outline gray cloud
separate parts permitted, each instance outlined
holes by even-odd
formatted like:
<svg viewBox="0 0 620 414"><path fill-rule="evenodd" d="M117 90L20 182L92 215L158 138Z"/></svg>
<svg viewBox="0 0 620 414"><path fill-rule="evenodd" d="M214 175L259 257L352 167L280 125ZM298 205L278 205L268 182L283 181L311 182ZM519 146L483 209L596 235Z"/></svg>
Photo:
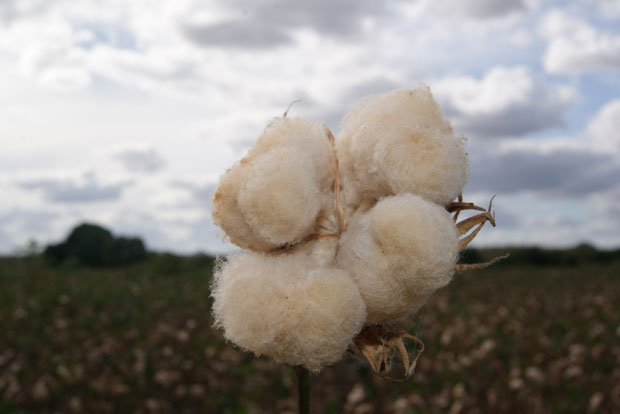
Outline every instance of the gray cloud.
<svg viewBox="0 0 620 414"><path fill-rule="evenodd" d="M53 5L53 1L35 0L2 0L0 3L0 22L7 24L9 24L18 19L29 17L43 13Z"/></svg>
<svg viewBox="0 0 620 414"><path fill-rule="evenodd" d="M499 205L495 206L494 204L493 209L495 211L497 223L504 229L514 229L519 227L521 220L517 215Z"/></svg>
<svg viewBox="0 0 620 414"><path fill-rule="evenodd" d="M288 34L284 31L266 24L261 23L248 20L240 20L238 21L231 21L205 26L188 24L182 27L183 32L187 38L197 44L207 46L235 47L242 48L255 48L257 49L282 45L290 42L291 40Z"/></svg>
<svg viewBox="0 0 620 414"><path fill-rule="evenodd" d="M213 24L202 25L186 21L180 23L181 32L190 40L199 45L248 48L263 48L284 45L292 40L288 31L295 28L310 28L323 35L338 36L349 36L361 32L361 20L366 16L375 16L383 14L387 9L383 3L372 0L346 0L342 1L320 0L310 2L299 0L273 0L254 2L243 0L237 0L227 3L230 10L240 13L243 17Z"/></svg>
<svg viewBox="0 0 620 414"><path fill-rule="evenodd" d="M620 223L620 206L612 206L608 208L607 213L611 219L612 222L616 223Z"/></svg>
<svg viewBox="0 0 620 414"><path fill-rule="evenodd" d="M457 2L444 0L436 0L431 3L429 7L432 12L443 15L463 17L470 17L478 19L484 19L502 17L515 12L526 10L527 8L523 0L504 0L500 1L494 0L462 0Z"/></svg>
<svg viewBox="0 0 620 414"><path fill-rule="evenodd" d="M538 97L533 97L531 102L517 102L494 113L479 113L465 114L448 103L443 106L447 116L455 119L455 126L469 134L484 138L519 136L557 126L561 126L563 122L563 114L567 105L551 101L540 92Z"/></svg>
<svg viewBox="0 0 620 414"><path fill-rule="evenodd" d="M62 180L56 179L42 179L25 181L20 184L20 187L27 190L40 190L48 200L53 202L70 203L107 201L119 199L123 190L129 183L125 182L110 184L100 184L94 174L86 173L81 181L66 179Z"/></svg>
<svg viewBox="0 0 620 414"><path fill-rule="evenodd" d="M163 158L158 152L151 148L146 150L127 150L115 155L122 163L126 169L133 172L146 173L151 173L159 171L165 167L165 161Z"/></svg>
<svg viewBox="0 0 620 414"><path fill-rule="evenodd" d="M544 153L522 150L516 150L503 154L498 154L488 151L472 159L471 175L467 191L482 191L498 193L532 192L557 197L578 198L620 187L620 165L613 155L566 150Z"/></svg>
<svg viewBox="0 0 620 414"><path fill-rule="evenodd" d="M386 10L384 3L371 0L346 0L340 1L324 0L310 1L298 0L294 1L286 0L273 0L262 2L246 2L249 15L259 20L268 22L287 27L310 27L323 34L339 35L356 33L360 28L360 21L363 17L380 14Z"/></svg>
<svg viewBox="0 0 620 414"><path fill-rule="evenodd" d="M514 67L493 67L479 79L468 76L448 77L436 80L431 85L446 114L452 121L456 129L472 136L483 137L509 137L519 136L549 128L562 125L564 112L575 101L576 93L574 89L566 85L550 84L524 66Z"/></svg>

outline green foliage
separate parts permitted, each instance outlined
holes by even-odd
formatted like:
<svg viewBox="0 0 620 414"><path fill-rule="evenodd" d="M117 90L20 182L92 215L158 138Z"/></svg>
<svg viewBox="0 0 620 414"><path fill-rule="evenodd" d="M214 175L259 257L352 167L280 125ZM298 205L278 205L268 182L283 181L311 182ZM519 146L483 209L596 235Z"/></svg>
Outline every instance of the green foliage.
<svg viewBox="0 0 620 414"><path fill-rule="evenodd" d="M94 267L117 266L135 262L146 258L147 253L143 241L138 238L114 237L110 231L98 225L85 223L75 227L64 242L47 246L43 255L53 263L57 264L75 261L88 266Z"/></svg>

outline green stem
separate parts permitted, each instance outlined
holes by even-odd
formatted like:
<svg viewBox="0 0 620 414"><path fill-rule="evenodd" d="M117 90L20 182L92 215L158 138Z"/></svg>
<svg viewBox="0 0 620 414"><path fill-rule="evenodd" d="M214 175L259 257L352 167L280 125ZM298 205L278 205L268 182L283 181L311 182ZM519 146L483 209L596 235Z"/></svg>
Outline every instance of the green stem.
<svg viewBox="0 0 620 414"><path fill-rule="evenodd" d="M295 366L294 369L296 374L298 385L298 394L299 410L299 414L309 414L309 371L301 366Z"/></svg>

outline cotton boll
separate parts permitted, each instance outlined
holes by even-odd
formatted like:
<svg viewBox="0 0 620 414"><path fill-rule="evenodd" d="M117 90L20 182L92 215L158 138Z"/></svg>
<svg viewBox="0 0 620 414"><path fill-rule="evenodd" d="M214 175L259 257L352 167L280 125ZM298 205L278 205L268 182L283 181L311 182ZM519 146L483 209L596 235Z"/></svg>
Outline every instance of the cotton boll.
<svg viewBox="0 0 620 414"><path fill-rule="evenodd" d="M314 371L319 371L323 367L339 360L363 325L366 318L365 305L355 285L344 270L319 268L312 271L304 278L300 278L289 293L290 305L287 310L284 325L289 331L281 331L279 338L286 347L279 358L292 365L299 363ZM298 330L296 335L289 335L290 330Z"/></svg>
<svg viewBox="0 0 620 414"><path fill-rule="evenodd" d="M300 241L314 230L314 225L325 199L321 193L316 172L311 159L297 147L288 146L281 148L275 148L259 156L252 162L251 173L241 188L238 198L239 207L247 222L260 236L276 246Z"/></svg>
<svg viewBox="0 0 620 414"><path fill-rule="evenodd" d="M319 214L331 210L334 198L330 194L334 178L334 154L324 126L317 125L299 118L277 118L272 120L248 155L223 176L214 195L212 211L214 222L224 230L235 245L257 251L268 251L285 245L299 242L314 232Z"/></svg>
<svg viewBox="0 0 620 414"><path fill-rule="evenodd" d="M340 163L344 175L343 184L345 199L351 209L364 202L371 203L384 196L402 193L413 193L438 204L446 205L460 194L468 178L468 164L463 139L455 136L449 123L433 98L429 88L423 85L416 89L398 90L367 98L348 112L343 121L336 144Z"/></svg>
<svg viewBox="0 0 620 414"><path fill-rule="evenodd" d="M327 189L333 184L334 159L332 146L328 139L327 130L324 125L310 122L299 117L276 117L269 122L263 133L248 154L249 159L277 148L292 146L298 149L309 158L316 171L319 178L320 187Z"/></svg>
<svg viewBox="0 0 620 414"><path fill-rule="evenodd" d="M246 167L242 164L237 164L227 171L222 177L214 194L212 202L212 217L215 224L224 230L232 243L240 247L260 251L266 251L277 247L274 243L260 236L255 234L254 229L247 223L244 215L238 204L238 197L240 188L246 180L248 175Z"/></svg>
<svg viewBox="0 0 620 414"><path fill-rule="evenodd" d="M409 315L418 310L435 290L449 283L455 267L458 253L458 233L450 215L440 206L413 195L400 195L383 199L372 209L352 220L348 228L342 236L337 265L348 272L356 284L367 306L368 324L391 322Z"/></svg>
<svg viewBox="0 0 620 414"><path fill-rule="evenodd" d="M232 255L216 274L213 289L214 304L213 310L217 326L224 329L226 338L243 348L260 355L266 355L277 361L293 365L303 365L314 371L318 371L325 366L338 361L354 337L360 330L365 320L365 306L355 285L344 270L316 267L309 255L296 253L284 253L273 255L249 252Z"/></svg>
<svg viewBox="0 0 620 414"><path fill-rule="evenodd" d="M259 354L265 354L270 348L276 335L274 321L279 319L285 308L286 298L286 292L289 288L287 280L285 285L281 285L282 280L278 278L269 278L267 273L274 269L276 262L267 260L261 254L245 253L231 254L215 273L212 289L213 305L213 313L216 326L225 330L225 336L242 347L249 349Z"/></svg>

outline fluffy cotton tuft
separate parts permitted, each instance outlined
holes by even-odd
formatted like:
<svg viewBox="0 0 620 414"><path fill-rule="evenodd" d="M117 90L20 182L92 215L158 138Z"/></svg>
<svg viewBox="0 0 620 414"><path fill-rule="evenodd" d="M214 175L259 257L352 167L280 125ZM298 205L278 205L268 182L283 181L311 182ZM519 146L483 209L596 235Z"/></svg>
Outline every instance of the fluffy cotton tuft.
<svg viewBox="0 0 620 414"><path fill-rule="evenodd" d="M344 270L317 267L311 257L303 253L285 253L277 255L248 252L231 255L226 263L216 272L212 295L214 299L213 311L217 326L223 328L226 338L243 348L260 355L266 355L277 361L293 365L302 365L313 371L318 371L327 365L339 360L354 337L363 326L366 317L365 306L355 285Z"/></svg>
<svg viewBox="0 0 620 414"><path fill-rule="evenodd" d="M373 204L383 196L405 193L415 194L440 205L446 205L462 192L468 177L468 164L463 139L455 136L451 127L426 85L414 89L397 90L364 99L346 114L336 141L339 159L343 172L343 188L345 192L345 201L353 211L360 205Z"/></svg>
<svg viewBox="0 0 620 414"><path fill-rule="evenodd" d="M235 245L257 251L267 251L284 245L298 243L314 231L319 214L330 207L331 198L330 189L334 180L333 151L324 126L311 123L300 118L275 118L268 126L248 155L223 176L213 198L213 221L223 229Z"/></svg>
<svg viewBox="0 0 620 414"><path fill-rule="evenodd" d="M349 273L358 288L367 308L367 324L389 323L407 316L418 310L435 290L446 285L450 280L454 271L458 254L458 233L451 217L444 208L413 195L400 195L382 199L376 206L353 220L341 238L338 265Z"/></svg>
<svg viewBox="0 0 620 414"><path fill-rule="evenodd" d="M290 365L302 365L315 372L338 360L365 325L395 323L417 311L435 290L449 283L455 268L459 246L459 237L455 223L444 207L461 192L467 180L468 166L463 140L456 137L427 86L395 91L365 99L347 114L335 143L326 127L297 118L274 118L248 154L222 177L213 199L213 219L236 245L253 251L233 254L215 273L212 292L215 323L228 339L242 348Z"/></svg>
<svg viewBox="0 0 620 414"><path fill-rule="evenodd" d="M298 148L308 158L314 166L321 188L332 186L333 178L333 151L327 135L327 129L325 125L310 122L299 117L278 117L271 120L264 131L250 151L247 158L251 158L270 151L275 148L290 147Z"/></svg>
<svg viewBox="0 0 620 414"><path fill-rule="evenodd" d="M295 147L276 148L257 157L251 162L252 172L240 186L240 191L237 199L239 207L249 225L253 228L255 233L266 240L272 245L277 246L299 241L314 230L314 225L323 203L322 194L312 161L305 154Z"/></svg>

